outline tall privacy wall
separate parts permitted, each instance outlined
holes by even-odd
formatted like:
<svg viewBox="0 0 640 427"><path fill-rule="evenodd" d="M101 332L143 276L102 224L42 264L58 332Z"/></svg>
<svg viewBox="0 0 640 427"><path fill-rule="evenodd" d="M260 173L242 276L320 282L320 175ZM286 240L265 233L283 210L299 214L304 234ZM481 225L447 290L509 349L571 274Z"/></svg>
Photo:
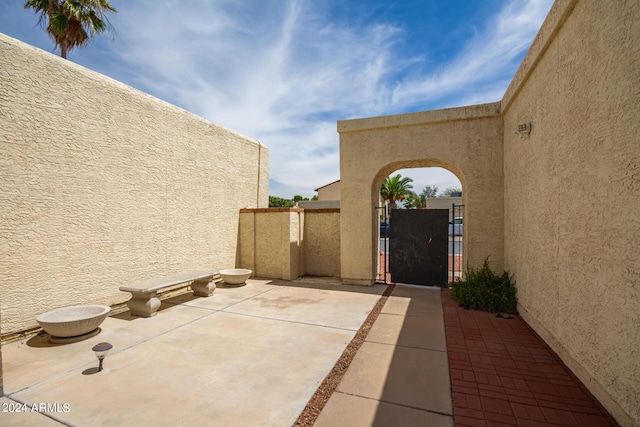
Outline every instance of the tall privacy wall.
<svg viewBox="0 0 640 427"><path fill-rule="evenodd" d="M552 347L623 426L640 426L640 63L640 2L586 1L557 1L503 100L504 134L504 175L505 267L513 273L517 286L521 315ZM530 138L521 139L513 133L518 125L532 122Z"/></svg>
<svg viewBox="0 0 640 427"><path fill-rule="evenodd" d="M119 291L117 287L137 281L197 268L235 268L240 208L266 207L268 202L268 149L259 143L101 75L5 36L0 35L0 251L0 299L3 336L37 326L35 316L56 307L87 303L111 305L126 301L129 295Z"/></svg>

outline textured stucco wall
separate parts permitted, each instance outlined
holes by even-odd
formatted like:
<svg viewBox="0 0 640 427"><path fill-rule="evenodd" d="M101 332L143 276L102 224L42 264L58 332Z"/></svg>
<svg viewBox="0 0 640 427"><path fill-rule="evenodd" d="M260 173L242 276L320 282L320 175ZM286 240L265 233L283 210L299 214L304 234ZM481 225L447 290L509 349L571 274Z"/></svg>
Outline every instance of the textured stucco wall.
<svg viewBox="0 0 640 427"><path fill-rule="evenodd" d="M304 214L304 254L305 258L304 269L304 275L340 277L340 209L305 209Z"/></svg>
<svg viewBox="0 0 640 427"><path fill-rule="evenodd" d="M266 208L264 209L241 209L240 214L240 244L239 267L251 269L256 277L292 280L302 275L304 267L303 239L304 233L304 217L302 209L292 208Z"/></svg>
<svg viewBox="0 0 640 427"><path fill-rule="evenodd" d="M554 349L623 426L640 426L640 61L640 3L636 1L557 1L503 100L504 119L505 229L505 267L512 272L516 280L521 313L527 321ZM530 138L521 141L514 133L517 124L533 122Z"/></svg>
<svg viewBox="0 0 640 427"><path fill-rule="evenodd" d="M130 296L117 288L135 281L200 267L221 269L235 267L239 209L243 207L266 207L268 202L268 149L257 142L89 70L0 34L0 240L0 298L2 306L2 333L7 334L37 326L34 316L55 307L87 303L112 305L126 301Z"/></svg>
<svg viewBox="0 0 640 427"><path fill-rule="evenodd" d="M502 147L503 131L499 103L391 116L341 121L337 123L340 136L341 198L341 275L344 283L371 285L377 274L378 255L377 248L377 215L375 208L379 202L379 188L386 176L399 169L417 167L443 167L454 173L461 180L465 210L465 259L472 264L480 264L488 255L494 269L501 270L503 263L503 182Z"/></svg>
<svg viewBox="0 0 640 427"><path fill-rule="evenodd" d="M401 168L439 166L453 171L462 181L465 210L465 258L474 265L490 254L497 270L503 267L511 271L517 283L521 315L550 345L623 426L640 426L640 201L640 119L640 1L629 2L557 0L499 105L489 105L337 122L341 145L341 267L343 283L369 284L374 279L376 262L374 209L379 185L389 173ZM531 135L523 140L514 134L518 124L533 123Z"/></svg>
<svg viewBox="0 0 640 427"><path fill-rule="evenodd" d="M338 277L340 273L340 214L338 209L267 208L269 209L241 209L240 217L239 267L251 269L257 277L292 280L303 275L332 276Z"/></svg>

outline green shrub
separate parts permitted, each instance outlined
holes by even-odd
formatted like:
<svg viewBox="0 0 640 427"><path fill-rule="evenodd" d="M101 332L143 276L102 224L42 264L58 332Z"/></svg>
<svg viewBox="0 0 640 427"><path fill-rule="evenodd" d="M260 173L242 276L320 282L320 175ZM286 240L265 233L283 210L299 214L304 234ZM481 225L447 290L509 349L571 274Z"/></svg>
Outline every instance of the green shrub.
<svg viewBox="0 0 640 427"><path fill-rule="evenodd" d="M511 281L509 273L505 271L502 275L498 275L491 270L488 262L488 258L485 258L482 267L478 269L467 266L467 270L465 273L465 280L454 282L451 286L451 294L454 300L460 304L475 309L486 311L495 312L516 313L517 304L516 293L516 287Z"/></svg>

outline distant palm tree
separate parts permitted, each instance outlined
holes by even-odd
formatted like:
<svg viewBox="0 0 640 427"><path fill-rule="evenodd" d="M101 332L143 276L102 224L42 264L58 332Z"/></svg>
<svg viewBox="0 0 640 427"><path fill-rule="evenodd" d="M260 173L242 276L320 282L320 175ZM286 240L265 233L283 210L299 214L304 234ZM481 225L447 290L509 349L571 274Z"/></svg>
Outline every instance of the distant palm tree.
<svg viewBox="0 0 640 427"><path fill-rule="evenodd" d="M406 177L402 178L400 174L398 174L392 177L387 177L381 186L380 193L383 199L389 201L391 210L397 208L397 201L401 201L415 194L410 190L414 187L410 183L414 181L410 178Z"/></svg>
<svg viewBox="0 0 640 427"><path fill-rule="evenodd" d="M24 5L25 9L31 8L40 14L38 24L43 27L55 42L56 48L60 47L60 56L66 59L67 53L76 47L83 47L97 34L101 33L111 28L105 12L118 12L107 0L27 0Z"/></svg>
<svg viewBox="0 0 640 427"><path fill-rule="evenodd" d="M422 208L426 207L427 203L427 197L422 193L418 194L411 192L404 201L404 206L409 209L413 209Z"/></svg>
<svg viewBox="0 0 640 427"><path fill-rule="evenodd" d="M433 186L427 185L420 194L412 193L408 196L404 203L405 207L412 209L419 208L423 208L427 207L427 203L429 198L436 197L438 190L438 186Z"/></svg>

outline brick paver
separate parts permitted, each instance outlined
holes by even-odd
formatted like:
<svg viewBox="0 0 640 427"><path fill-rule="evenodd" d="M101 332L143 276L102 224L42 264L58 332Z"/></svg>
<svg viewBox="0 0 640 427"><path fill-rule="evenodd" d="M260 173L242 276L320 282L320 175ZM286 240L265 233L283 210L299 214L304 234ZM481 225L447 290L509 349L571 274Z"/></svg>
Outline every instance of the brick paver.
<svg viewBox="0 0 640 427"><path fill-rule="evenodd" d="M442 298L452 390L455 426L480 426L484 427L503 426L619 426L612 417L537 334L518 316L497 317L496 313L489 313L472 310L465 310L454 302L448 290L443 290Z"/></svg>

